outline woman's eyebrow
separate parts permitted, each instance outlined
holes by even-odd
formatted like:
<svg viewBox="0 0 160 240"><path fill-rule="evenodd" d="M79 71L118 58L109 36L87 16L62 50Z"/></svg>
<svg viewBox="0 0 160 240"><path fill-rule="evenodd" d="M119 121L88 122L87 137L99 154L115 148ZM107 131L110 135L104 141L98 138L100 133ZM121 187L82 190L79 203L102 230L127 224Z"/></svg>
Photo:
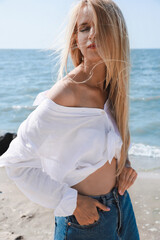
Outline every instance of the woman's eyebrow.
<svg viewBox="0 0 160 240"><path fill-rule="evenodd" d="M88 25L88 23L86 22L82 23L79 25L79 27L82 26Z"/></svg>

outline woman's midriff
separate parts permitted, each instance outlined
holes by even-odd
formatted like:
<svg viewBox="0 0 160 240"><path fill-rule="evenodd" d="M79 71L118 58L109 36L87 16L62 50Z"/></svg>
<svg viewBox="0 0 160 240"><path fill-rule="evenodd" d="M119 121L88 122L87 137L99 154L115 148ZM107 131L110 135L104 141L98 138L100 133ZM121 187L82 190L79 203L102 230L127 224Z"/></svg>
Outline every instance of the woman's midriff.
<svg viewBox="0 0 160 240"><path fill-rule="evenodd" d="M107 161L103 166L91 174L86 178L82 181L77 184L72 186L72 188L76 189L80 194L85 195L94 195L92 196L98 195L102 195L107 193L111 191L112 189L116 184L116 175L115 177L116 171L116 161L118 161L114 158L113 157L111 164Z"/></svg>

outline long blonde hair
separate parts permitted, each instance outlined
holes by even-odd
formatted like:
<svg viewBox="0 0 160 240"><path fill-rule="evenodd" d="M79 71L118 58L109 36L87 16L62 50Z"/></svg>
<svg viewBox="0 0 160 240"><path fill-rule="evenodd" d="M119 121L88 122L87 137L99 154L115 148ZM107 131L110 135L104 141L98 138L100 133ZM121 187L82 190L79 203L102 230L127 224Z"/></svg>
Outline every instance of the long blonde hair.
<svg viewBox="0 0 160 240"><path fill-rule="evenodd" d="M106 89L109 88L109 100L112 114L117 124L123 143L121 151L121 155L117 170L117 176L120 174L124 166L127 157L130 140L130 136L128 124L129 112L129 84L130 62L130 51L128 34L126 25L125 20L121 11L117 5L111 0L85 0L81 1L72 9L69 23L67 27L66 36L66 44L62 52L61 57L61 64L59 70L58 80L63 79L63 73L64 67L67 74L67 65L69 54L70 54L73 64L76 67L83 62L83 58L82 53L76 45L77 19L81 9L86 5L89 4L93 11L93 17L95 26L96 36L96 43L99 47L98 48L99 54L106 66Z"/></svg>

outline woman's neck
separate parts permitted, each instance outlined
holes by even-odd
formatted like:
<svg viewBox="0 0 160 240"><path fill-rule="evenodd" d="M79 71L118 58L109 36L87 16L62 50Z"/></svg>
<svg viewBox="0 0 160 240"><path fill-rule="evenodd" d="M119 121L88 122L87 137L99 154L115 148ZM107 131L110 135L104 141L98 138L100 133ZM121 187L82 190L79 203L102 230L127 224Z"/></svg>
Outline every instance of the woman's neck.
<svg viewBox="0 0 160 240"><path fill-rule="evenodd" d="M85 76L86 74L86 79L90 79L86 82L90 87L95 87L100 88L103 92L104 88L104 81L106 78L106 67L103 61L101 59L99 62L93 63L83 60L85 61L80 64L81 70L81 72L82 70Z"/></svg>

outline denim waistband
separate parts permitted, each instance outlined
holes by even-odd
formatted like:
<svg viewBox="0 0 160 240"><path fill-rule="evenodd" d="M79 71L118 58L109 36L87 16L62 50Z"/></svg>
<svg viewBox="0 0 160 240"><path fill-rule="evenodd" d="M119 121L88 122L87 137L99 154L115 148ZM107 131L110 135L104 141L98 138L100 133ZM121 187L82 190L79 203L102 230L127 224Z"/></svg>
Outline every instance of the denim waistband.
<svg viewBox="0 0 160 240"><path fill-rule="evenodd" d="M113 189L108 193L100 195L94 195L96 196L92 195L84 195L90 197L91 197L98 200L101 198L105 199L104 198L107 200L114 198L116 198L114 197L118 195L118 191L117 187L113 187Z"/></svg>

